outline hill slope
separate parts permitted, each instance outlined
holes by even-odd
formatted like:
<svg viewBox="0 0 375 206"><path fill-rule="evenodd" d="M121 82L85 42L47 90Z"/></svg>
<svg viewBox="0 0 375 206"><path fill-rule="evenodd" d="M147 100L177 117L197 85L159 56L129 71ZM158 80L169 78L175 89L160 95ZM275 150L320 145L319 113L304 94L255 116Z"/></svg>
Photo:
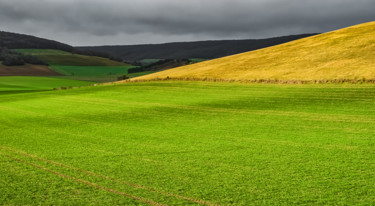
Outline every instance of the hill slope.
<svg viewBox="0 0 375 206"><path fill-rule="evenodd" d="M137 78L134 80L150 80L158 78L195 78L200 79L209 78L220 79L243 80L267 79L276 80L322 80L345 79L375 79L375 22L371 22L331 32L290 42L285 44L259 50L226 57L187 66L177 68Z"/></svg>
<svg viewBox="0 0 375 206"><path fill-rule="evenodd" d="M10 49L23 49L27 48L32 49L54 49L66 51L71 52L75 50L72 46L55 41L41 38L29 35L20 34L8 32L0 31L0 47L6 47Z"/></svg>
<svg viewBox="0 0 375 206"><path fill-rule="evenodd" d="M313 35L314 34L304 34L300 35L295 35L265 39L253 40L233 40L213 41L183 42L160 44L140 45L118 46L109 46L87 47L77 47L80 49L87 49L100 52L104 52L119 56L128 61L138 61L144 59L186 59L195 58L212 59L226 56L254 50L276 45Z"/></svg>

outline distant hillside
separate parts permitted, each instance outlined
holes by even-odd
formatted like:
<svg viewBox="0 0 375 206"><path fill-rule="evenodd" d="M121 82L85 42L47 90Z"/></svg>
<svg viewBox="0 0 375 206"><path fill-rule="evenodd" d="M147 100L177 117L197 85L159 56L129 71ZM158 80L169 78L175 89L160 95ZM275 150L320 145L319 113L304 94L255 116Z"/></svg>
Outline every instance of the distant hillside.
<svg viewBox="0 0 375 206"><path fill-rule="evenodd" d="M188 42L184 42L160 44L141 45L119 46L108 46L86 47L76 47L79 49L87 49L100 52L106 52L120 57L127 61L138 61L144 59L189 59L193 58L212 59L226 56L268 47L280 44L302 38L314 35L316 34L303 34L301 35L295 35L265 39L251 40L233 40L211 41Z"/></svg>
<svg viewBox="0 0 375 206"><path fill-rule="evenodd" d="M84 50L78 50L71 46L59 42L36 37L32 36L7 32L0 32L0 76L54 76L65 75L65 78L101 82L115 81L128 73L128 69L133 68L133 66L122 62L122 60L106 53Z"/></svg>
<svg viewBox="0 0 375 206"><path fill-rule="evenodd" d="M0 62L0 75L7 76L17 76L17 74L21 73L30 75L37 74L37 76L49 76L64 75L64 79L69 79L94 82L112 82L120 79L124 79L126 74L128 74L128 70L134 68L134 66L121 62L114 61L110 59L94 56L81 55L59 50L47 49L16 49L12 51L22 54L22 55L34 57L48 63L49 67L45 67L53 73L42 73L37 71L29 63L18 70L12 69L14 67L2 68ZM27 71L28 68L31 72Z"/></svg>
<svg viewBox="0 0 375 206"><path fill-rule="evenodd" d="M65 51L69 52L73 52L75 50L72 46L55 41L28 35L14 33L8 32L0 31L0 47L5 47L9 49L53 49Z"/></svg>
<svg viewBox="0 0 375 206"><path fill-rule="evenodd" d="M210 79L250 81L259 80L283 81L300 80L308 81L321 80L325 83L325 80L371 80L375 79L375 22L371 22L319 35L298 40L277 46L231 56L177 68L156 73L133 79L136 80L153 80L158 78L165 79L171 78L182 79L195 79L199 80Z"/></svg>
<svg viewBox="0 0 375 206"><path fill-rule="evenodd" d="M79 74L84 70L85 72L85 79L91 79L87 77L100 75L104 76L110 74L114 76L111 80L116 81L118 76L126 74L128 69L133 67L132 66L124 63L111 60L107 58L81 55L59 50L47 49L15 49L11 52L15 52L25 57L34 57L38 60L41 60L50 66L30 64L29 61L19 65L15 64L12 66L6 66L5 62L0 58L0 76L52 76ZM69 70L68 74L64 71ZM82 78L75 78L79 80Z"/></svg>
<svg viewBox="0 0 375 206"><path fill-rule="evenodd" d="M52 40L50 40L29 35L20 34L8 32L0 31L0 47L11 49L48 49L59 50L79 54L89 56L95 56L99 57L108 58L115 61L122 61L121 58L114 55L111 55L105 52L101 52L82 49L77 50L73 47L69 45Z"/></svg>

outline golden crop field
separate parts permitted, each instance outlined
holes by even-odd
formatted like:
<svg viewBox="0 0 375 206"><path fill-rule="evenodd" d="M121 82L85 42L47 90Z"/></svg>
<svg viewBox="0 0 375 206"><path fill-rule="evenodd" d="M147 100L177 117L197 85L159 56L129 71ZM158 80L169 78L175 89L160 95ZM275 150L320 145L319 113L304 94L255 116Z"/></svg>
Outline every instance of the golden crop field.
<svg viewBox="0 0 375 206"><path fill-rule="evenodd" d="M190 65L164 71L136 78L131 81L137 81L161 79L185 79L208 80L223 80L246 81L260 80L281 81L300 80L304 81L325 80L371 80L375 79L375 22L370 22L327 33L314 36L298 40L284 44L263 49Z"/></svg>

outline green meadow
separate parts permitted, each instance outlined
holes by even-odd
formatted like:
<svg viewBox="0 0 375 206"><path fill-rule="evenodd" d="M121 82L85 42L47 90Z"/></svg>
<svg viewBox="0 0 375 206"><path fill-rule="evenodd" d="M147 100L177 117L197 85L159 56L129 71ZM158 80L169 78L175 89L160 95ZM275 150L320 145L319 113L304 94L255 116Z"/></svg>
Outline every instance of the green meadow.
<svg viewBox="0 0 375 206"><path fill-rule="evenodd" d="M81 81L65 79L54 78L48 77L36 77L16 76L4 76L0 78L0 95L2 94L15 93L19 93L37 91L52 90L53 88L68 87L73 87L86 86L94 84L93 82Z"/></svg>
<svg viewBox="0 0 375 206"><path fill-rule="evenodd" d="M0 203L5 205L226 205L373 205L375 190L375 85L359 84L279 85L198 82L144 82L79 88L75 89L12 94L0 94Z"/></svg>

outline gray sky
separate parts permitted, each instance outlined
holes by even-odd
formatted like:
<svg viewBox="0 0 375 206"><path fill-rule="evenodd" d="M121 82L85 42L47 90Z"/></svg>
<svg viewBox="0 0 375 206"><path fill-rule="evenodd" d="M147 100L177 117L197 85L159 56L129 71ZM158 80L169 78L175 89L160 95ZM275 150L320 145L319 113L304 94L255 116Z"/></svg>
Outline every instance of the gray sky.
<svg viewBox="0 0 375 206"><path fill-rule="evenodd" d="M90 45L99 45L157 43L177 41L187 41L221 39L261 38L284 35L306 33L325 32L364 22L375 21L375 0L0 0L0 30L28 34L51 39L77 46Z"/></svg>

